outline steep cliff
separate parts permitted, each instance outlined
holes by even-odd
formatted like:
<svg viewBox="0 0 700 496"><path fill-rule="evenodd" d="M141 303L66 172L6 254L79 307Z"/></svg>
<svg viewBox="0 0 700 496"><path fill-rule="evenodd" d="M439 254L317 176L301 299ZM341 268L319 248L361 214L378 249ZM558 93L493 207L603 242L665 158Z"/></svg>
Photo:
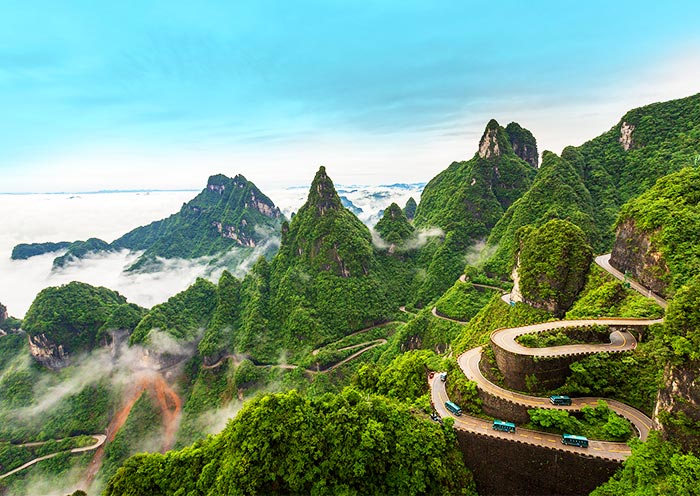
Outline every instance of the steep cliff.
<svg viewBox="0 0 700 496"><path fill-rule="evenodd" d="M697 452L700 448L700 276L696 276L687 283L680 287L669 304L662 333L664 340L673 351L664 372L663 385L658 394L654 417L655 426L662 431L664 438L677 442L685 449Z"/></svg>
<svg viewBox="0 0 700 496"><path fill-rule="evenodd" d="M628 274L644 286L663 297L667 297L670 276L669 269L657 243L653 243L651 239L658 239L658 229L654 232L646 232L640 229L634 219L628 217L619 223L616 230L616 238L612 251L610 263L623 273Z"/></svg>
<svg viewBox="0 0 700 496"><path fill-rule="evenodd" d="M536 140L530 131L521 127L518 123L512 122L506 126L505 131L508 137L514 152L518 157L527 162L535 168L537 168L539 161L539 157Z"/></svg>
<svg viewBox="0 0 700 496"><path fill-rule="evenodd" d="M697 268L700 263L700 251L697 234L700 230L700 169L689 167L662 178L649 190L624 206L617 221L616 236L610 263L623 272L628 272L646 286L663 296L672 296L676 290L691 279L697 272Z"/></svg>
<svg viewBox="0 0 700 496"><path fill-rule="evenodd" d="M678 365L668 366L665 371L663 380L664 386L659 392L654 413L654 428L660 430L665 438L675 441L686 450L698 453L700 449L700 378L698 374L700 367L700 360L691 360Z"/></svg>

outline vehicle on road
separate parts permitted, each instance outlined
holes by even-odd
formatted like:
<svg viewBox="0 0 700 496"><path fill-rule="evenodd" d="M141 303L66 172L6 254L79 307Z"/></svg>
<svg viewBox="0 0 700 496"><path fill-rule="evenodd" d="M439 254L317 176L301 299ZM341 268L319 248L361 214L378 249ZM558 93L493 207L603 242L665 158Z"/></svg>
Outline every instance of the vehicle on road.
<svg viewBox="0 0 700 496"><path fill-rule="evenodd" d="M444 372L440 374L440 379L442 382L446 382L447 378L447 374L448 373Z"/></svg>
<svg viewBox="0 0 700 496"><path fill-rule="evenodd" d="M561 442L565 445L584 447L582 448L588 448L589 444L589 440L586 437L582 436L567 434L563 434Z"/></svg>
<svg viewBox="0 0 700 496"><path fill-rule="evenodd" d="M554 395L549 398L551 404L556 405L566 406L570 406L572 404L572 400L569 396L561 395Z"/></svg>
<svg viewBox="0 0 700 496"><path fill-rule="evenodd" d="M445 401L445 407L452 413L457 416L461 416L462 412L461 408L457 405L451 401L447 401L446 403Z"/></svg>
<svg viewBox="0 0 700 496"><path fill-rule="evenodd" d="M442 423L442 419L436 412L432 412L430 415L431 420L436 421L434 422Z"/></svg>
<svg viewBox="0 0 700 496"><path fill-rule="evenodd" d="M516 427L514 423L499 420L495 419L492 426L493 430L496 430L504 432L509 432L513 433L516 431Z"/></svg>

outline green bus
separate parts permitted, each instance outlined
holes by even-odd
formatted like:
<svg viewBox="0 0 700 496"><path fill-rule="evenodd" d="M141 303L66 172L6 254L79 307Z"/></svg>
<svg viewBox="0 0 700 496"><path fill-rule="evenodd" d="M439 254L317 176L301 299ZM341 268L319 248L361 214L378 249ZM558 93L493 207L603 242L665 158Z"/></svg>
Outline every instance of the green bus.
<svg viewBox="0 0 700 496"><path fill-rule="evenodd" d="M559 405L568 406L572 404L572 400L569 396L561 395L554 395L549 398L551 404L555 405Z"/></svg>
<svg viewBox="0 0 700 496"><path fill-rule="evenodd" d="M589 442L587 438L582 436L567 434L563 434L561 443L565 445L576 446L586 448L589 446Z"/></svg>
<svg viewBox="0 0 700 496"><path fill-rule="evenodd" d="M461 416L462 412L461 408L457 405L454 403L450 401L446 401L445 403L445 407L452 413L457 416Z"/></svg>
<svg viewBox="0 0 700 496"><path fill-rule="evenodd" d="M498 430L498 431L514 433L516 430L515 424L510 422L500 421L502 420L493 420L493 424L492 426L493 430Z"/></svg>

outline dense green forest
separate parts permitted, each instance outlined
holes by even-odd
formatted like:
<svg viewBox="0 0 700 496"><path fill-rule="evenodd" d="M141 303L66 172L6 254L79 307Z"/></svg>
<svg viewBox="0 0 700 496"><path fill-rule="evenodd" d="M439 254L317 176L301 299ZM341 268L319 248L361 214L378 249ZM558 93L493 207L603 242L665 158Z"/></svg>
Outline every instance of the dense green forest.
<svg viewBox="0 0 700 496"><path fill-rule="evenodd" d="M450 429L413 416L405 406L382 398L362 395L352 388L340 395L328 394L311 400L294 391L262 397L247 404L237 417L221 434L211 437L182 450L164 454L138 455L128 460L109 482L105 495L147 494L262 494L475 494L471 478L464 466L455 438Z"/></svg>
<svg viewBox="0 0 700 496"><path fill-rule="evenodd" d="M447 290L460 275L465 264L465 255L469 246L479 239L485 238L501 218L504 212L528 190L537 170L517 155L505 129L492 119L488 124L481 139L480 148L471 160L460 162L455 162L435 177L426 185L416 212L414 223L418 228L438 227L444 231L444 239L440 242L435 240L426 247L423 257L426 261L427 275L418 292L416 303L426 304Z"/></svg>
<svg viewBox="0 0 700 496"><path fill-rule="evenodd" d="M696 373L700 353L700 309L696 217L700 176L692 164L700 127L700 95L632 110L611 130L579 147L567 147L560 156L545 151L539 169L535 136L519 125L489 122L472 159L454 163L427 184L419 203L391 204L373 229L363 224L343 203L323 166L314 177L306 203L286 222L272 202L244 177L211 176L205 190L171 217L137 229L107 247L94 240L72 244L64 261L96 249L146 250L140 266L158 257L192 257L219 253L233 246L250 251L278 231L282 239L277 254L260 257L241 279L224 270L217 282L201 280L148 311L132 304L116 292L76 282L40 292L22 323L0 312L0 468L13 467L41 450L22 451L11 443L68 438L103 432L121 406L130 375L163 352L160 331L184 354L174 364L148 370L167 379L183 403L174 451L158 454L164 412L147 393L135 401L115 439L106 445L99 478L107 494L475 494L475 482L461 455L451 419L433 423L428 373L447 371L446 393L468 414L490 419L475 383L467 380L455 360L464 351L485 345L482 367L495 383L500 381L488 339L493 330L553 320L608 317L667 318L638 333L639 343L632 352L593 354L571 364L563 386L545 393L604 397L628 403L651 416L673 377L676 385ZM692 387L655 414L663 430L645 444L632 440L633 453L616 476L595 494L690 494L699 475L696 453L700 419ZM632 219L666 261L672 296L667 311L592 264L592 255L611 248L615 227ZM49 371L30 357L27 337L40 335L72 356L110 345L115 330L121 330L137 355L127 372L96 374L87 381L80 361ZM594 438L629 440L631 426L601 403L574 415L561 410L531 410L529 428L553 432L579 432ZM11 493L26 491L31 474L62 477L72 470L84 470L91 455L61 456L2 482ZM521 337L523 344L539 347L604 340L603 329L565 330ZM522 303L509 304L501 298L517 259ZM41 398L59 384L75 385L47 408ZM51 247L29 246L18 251L29 256ZM107 369L120 361L116 350Z"/></svg>
<svg viewBox="0 0 700 496"><path fill-rule="evenodd" d="M170 258L191 258L217 254L228 250L232 247L253 247L264 242L269 235L279 229L282 218L280 211L268 197L242 175L238 175L232 178L219 174L210 177L204 190L191 201L183 205L180 211L167 218L133 230L114 241L111 246L117 249L144 250L140 264L153 260L157 257Z"/></svg>
<svg viewBox="0 0 700 496"><path fill-rule="evenodd" d="M62 346L67 353L71 353L93 349L98 343L98 338L108 339L107 331L121 329L133 330L143 315L139 307L127 303L126 299L118 293L103 287L96 287L80 282L72 282L63 286L44 289L39 293L29 309L22 324L22 328L31 336L44 335L51 343Z"/></svg>

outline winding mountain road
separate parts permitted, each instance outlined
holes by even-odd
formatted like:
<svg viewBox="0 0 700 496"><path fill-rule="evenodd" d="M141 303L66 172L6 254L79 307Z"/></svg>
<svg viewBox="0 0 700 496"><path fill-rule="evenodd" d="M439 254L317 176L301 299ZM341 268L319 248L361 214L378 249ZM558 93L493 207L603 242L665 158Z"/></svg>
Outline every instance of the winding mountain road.
<svg viewBox="0 0 700 496"><path fill-rule="evenodd" d="M574 446L570 446L561 444L561 436L553 434L519 428L513 433L509 433L493 430L491 421L486 420L466 415L455 417L444 406L448 398L445 388L445 384L439 379L439 374L435 374L431 382L431 396L437 413L443 418L453 416L455 423L455 428L497 438L501 438L556 449L578 453L584 455L590 455L617 460L624 460L631 452L628 446L624 443L616 443L590 440L588 449Z"/></svg>
<svg viewBox="0 0 700 496"><path fill-rule="evenodd" d="M91 436L97 441L91 445L83 447L60 451L55 453L38 457L0 476L0 480L10 476L41 461L49 459L64 453L80 453L97 449L105 443L107 436L102 434L96 434ZM38 446L47 443L45 442L40 442L36 443L27 443L22 446Z"/></svg>
<svg viewBox="0 0 700 496"><path fill-rule="evenodd" d="M616 278L623 281L629 282L631 288L635 290L644 296L654 299L662 308L667 309L667 301L660 296L650 290L651 289L646 288L636 281L630 278L625 279L625 275L620 271L612 266L610 263L611 254L604 254L595 258L595 263Z"/></svg>
<svg viewBox="0 0 700 496"><path fill-rule="evenodd" d="M630 351L636 348L637 342L633 335L626 331L614 331L610 336L610 343L571 345L543 348L528 348L517 343L516 337L526 334L534 334L554 329L600 325L620 327L642 327L662 323L663 319L653 320L618 318L556 321L493 331L490 337L492 343L511 353L536 357L552 357L581 354ZM548 398L530 396L505 389L489 381L482 373L479 366L482 353L482 346L467 351L458 357L458 365L467 378L475 382L480 390L492 395L526 407L571 410L580 410L585 406L596 406L599 399L606 401L610 409L630 421L635 427L641 440L646 440L653 421L639 410L615 400L594 397L582 398L572 398L571 406L556 406L551 404ZM622 461L632 453L627 444L590 440L589 449L561 444L561 436L547 433L518 428L515 434L492 430L492 422L466 415L454 418L456 428L500 438L515 440L530 444ZM434 406L440 417L453 416L444 406L448 398L444 383L439 379L439 373L430 378L431 398ZM620 280L624 280L624 275L609 265L610 254L596 257L596 263ZM628 279L632 288L644 295L655 299L665 309L666 301L634 281ZM441 316L433 308L433 315L439 318L446 318Z"/></svg>

